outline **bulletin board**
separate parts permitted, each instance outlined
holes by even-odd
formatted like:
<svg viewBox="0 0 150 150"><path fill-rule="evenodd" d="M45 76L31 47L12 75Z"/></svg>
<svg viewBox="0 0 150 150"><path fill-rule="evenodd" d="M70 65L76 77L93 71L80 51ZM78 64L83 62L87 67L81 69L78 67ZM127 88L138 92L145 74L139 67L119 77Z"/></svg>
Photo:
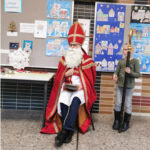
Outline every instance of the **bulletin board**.
<svg viewBox="0 0 150 150"><path fill-rule="evenodd" d="M138 59L140 64L141 70L141 72L146 73L150 73L150 6L121 4L100 3L98 2L95 6L95 24L94 31L93 58L96 64L96 70L99 71L110 72L114 72L117 66L119 60L123 58L122 51L122 47L124 43L128 43L128 36L130 29L133 29L134 33L133 31L132 43L135 47L135 52L133 55L133 57Z"/></svg>
<svg viewBox="0 0 150 150"><path fill-rule="evenodd" d="M57 36L55 31L51 36L48 31L46 37L47 38L35 38L33 34L31 33L24 33L20 32L20 23L29 23L34 24L35 20L47 21L52 22L49 20L58 21L61 23L65 20L69 25L70 26L71 26L73 18L73 14L74 2L73 0L43 0L45 1L37 0L22 0L22 5L21 12L8 12L4 11L4 0L2 0L1 5L1 35L1 65L10 66L9 62L8 53L13 50L9 50L9 43L11 42L16 43L14 42L19 43L19 47L21 46L23 49L23 43L25 40L28 41L32 41L32 52L30 56L30 63L29 61L30 66L28 67L49 68L57 68L61 55L50 55L49 56L50 52L47 52L47 45L49 41L55 41L56 45L55 47L57 47L58 41L62 41L58 44L64 44L66 45L62 47L60 46L58 47L62 49L60 50L65 50L63 49L67 44L67 32L68 30L62 33L62 36ZM7 36L7 32L11 21L15 22L17 33L19 34L16 36ZM54 4L61 11L62 16L59 16L58 12L60 11L54 9ZM60 7L64 4L65 7L67 5L65 4L70 4L69 9L67 8L62 8ZM57 15L55 16L49 16L52 14ZM65 24L63 27L65 28ZM69 11L67 12L66 9ZM52 5L47 5L50 4ZM66 18L64 17L67 16Z"/></svg>

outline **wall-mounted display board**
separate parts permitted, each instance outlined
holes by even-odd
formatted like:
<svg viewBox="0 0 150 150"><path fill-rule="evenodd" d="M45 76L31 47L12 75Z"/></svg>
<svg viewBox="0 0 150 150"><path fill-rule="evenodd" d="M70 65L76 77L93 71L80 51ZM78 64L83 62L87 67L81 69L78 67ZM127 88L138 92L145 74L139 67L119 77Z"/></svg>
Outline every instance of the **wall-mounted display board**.
<svg viewBox="0 0 150 150"><path fill-rule="evenodd" d="M118 61L123 57L122 54L122 47L124 43L128 43L128 35L131 28L134 32L132 40L132 43L135 47L135 52L133 56L139 60L141 67L141 72L150 73L150 6L129 5L123 4L98 3L96 3L95 8L95 13L94 42L93 47L94 51L93 54L93 58L96 63L96 70L98 71L113 72L117 66Z"/></svg>
<svg viewBox="0 0 150 150"><path fill-rule="evenodd" d="M48 68L57 68L60 58L64 53L67 48L67 33L72 23L73 17L74 0L43 0L45 1L37 0L27 0L23 1L22 6L22 13L16 13L8 11L4 11L4 0L2 0L1 4L1 18L2 22L1 27L1 48L0 46L1 52L1 65L6 65L10 66L8 57L9 53L14 50L9 48L9 43L19 43L19 47L21 46L23 49L23 41L32 41L32 51L30 56L29 67ZM13 21L15 24L15 32L18 34L12 35L8 34L10 23ZM47 23L47 29L46 38L45 36L42 24L45 20ZM36 32L36 36L32 27L36 25L37 29ZM21 27L23 27L24 32L21 32ZM27 32L27 28L24 27L28 27L28 31L33 31L33 32ZM29 25L27 26L20 26L22 25ZM40 34L43 33L43 36Z"/></svg>

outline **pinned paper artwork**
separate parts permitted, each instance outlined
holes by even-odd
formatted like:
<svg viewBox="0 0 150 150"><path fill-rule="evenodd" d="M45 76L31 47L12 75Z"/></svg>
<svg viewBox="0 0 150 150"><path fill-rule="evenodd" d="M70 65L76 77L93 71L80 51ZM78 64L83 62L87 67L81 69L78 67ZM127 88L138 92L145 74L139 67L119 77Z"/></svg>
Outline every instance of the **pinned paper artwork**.
<svg viewBox="0 0 150 150"><path fill-rule="evenodd" d="M20 23L20 32L25 33L34 33L34 29L35 25L32 23Z"/></svg>
<svg viewBox="0 0 150 150"><path fill-rule="evenodd" d="M81 25L85 33L85 36L89 36L90 34L90 19L78 19L78 21Z"/></svg>
<svg viewBox="0 0 150 150"><path fill-rule="evenodd" d="M32 41L24 40L23 43L23 50L29 54L31 54L33 45L33 42Z"/></svg>
<svg viewBox="0 0 150 150"><path fill-rule="evenodd" d="M47 39L46 42L46 55L49 56L60 56L65 55L66 51L68 50L69 46L67 39L62 39L58 38L60 39Z"/></svg>
<svg viewBox="0 0 150 150"><path fill-rule="evenodd" d="M124 12L118 12L118 21L123 22L124 20Z"/></svg>
<svg viewBox="0 0 150 150"><path fill-rule="evenodd" d="M19 47L19 43L11 42L9 44L9 49L18 49Z"/></svg>
<svg viewBox="0 0 150 150"><path fill-rule="evenodd" d="M4 0L4 11L6 12L13 13L11 12L16 13L21 13L22 11L22 0Z"/></svg>
<svg viewBox="0 0 150 150"><path fill-rule="evenodd" d="M39 38L46 38L47 34L46 36L47 32L47 21L37 20L35 20L35 24L34 33L34 37Z"/></svg>
<svg viewBox="0 0 150 150"><path fill-rule="evenodd" d="M14 21L10 22L8 29L8 31L12 32L16 32L16 25Z"/></svg>
<svg viewBox="0 0 150 150"><path fill-rule="evenodd" d="M109 12L109 17L115 17L115 12L113 8L111 8Z"/></svg>
<svg viewBox="0 0 150 150"><path fill-rule="evenodd" d="M28 66L29 66L29 57L30 55L25 51L23 51L21 47L19 49L9 53L9 64L15 68L16 69L23 69Z"/></svg>
<svg viewBox="0 0 150 150"><path fill-rule="evenodd" d="M130 27L133 31L132 44L134 45L135 49L135 51L133 55L134 58L138 58L140 63L141 71L142 72L150 72L150 60L149 62L150 58L150 24L138 23L130 23Z"/></svg>
<svg viewBox="0 0 150 150"><path fill-rule="evenodd" d="M47 36L60 37L66 37L68 36L68 32L70 28L71 24L71 21L69 20L61 20L47 19L47 24L48 22L47 29Z"/></svg>
<svg viewBox="0 0 150 150"><path fill-rule="evenodd" d="M149 25L150 21L150 6L142 6L144 7L138 6L132 6L131 9L131 23L146 23L147 24L148 23Z"/></svg>
<svg viewBox="0 0 150 150"><path fill-rule="evenodd" d="M7 36L18 36L18 32L15 31L17 31L15 22L13 21L12 20L9 24L7 34Z"/></svg>
<svg viewBox="0 0 150 150"><path fill-rule="evenodd" d="M54 18L69 19L70 19L71 13L71 1L64 0L66 1L58 0L47 0L47 17Z"/></svg>

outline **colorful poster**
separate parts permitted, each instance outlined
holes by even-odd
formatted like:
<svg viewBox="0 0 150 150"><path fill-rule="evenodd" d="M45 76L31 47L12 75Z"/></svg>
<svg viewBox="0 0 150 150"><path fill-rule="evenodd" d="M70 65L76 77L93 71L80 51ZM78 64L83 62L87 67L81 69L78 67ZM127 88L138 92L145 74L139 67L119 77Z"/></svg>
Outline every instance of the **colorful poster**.
<svg viewBox="0 0 150 150"><path fill-rule="evenodd" d="M24 40L23 43L23 50L27 52L29 54L31 54L33 45L33 41Z"/></svg>
<svg viewBox="0 0 150 150"><path fill-rule="evenodd" d="M150 24L136 23L132 23L131 22L130 27L133 31L132 43L135 47L135 54L134 52L133 57L138 59L140 63L141 71L142 72L150 72Z"/></svg>
<svg viewBox="0 0 150 150"><path fill-rule="evenodd" d="M131 14L131 23L146 23L144 24L148 23L149 25L150 21L150 6L132 6L131 11L132 9Z"/></svg>
<svg viewBox="0 0 150 150"><path fill-rule="evenodd" d="M60 39L56 38L58 39L47 39L46 42L46 55L49 56L60 56L65 55L65 54L69 47L68 42L68 40L66 39L62 39L58 38Z"/></svg>
<svg viewBox="0 0 150 150"><path fill-rule="evenodd" d="M61 20L47 19L47 36L60 37L66 37L68 36L68 32L70 28L71 24L71 20Z"/></svg>
<svg viewBox="0 0 150 150"><path fill-rule="evenodd" d="M123 43L124 36L125 16L126 10L126 6L124 5L108 4L96 3L96 8L95 25L94 44L94 60L96 64L96 70L99 71L114 71L117 66L118 61L122 58L121 48Z"/></svg>
<svg viewBox="0 0 150 150"><path fill-rule="evenodd" d="M47 17L54 18L68 19L72 18L70 17L71 15L71 1L68 1L64 0L66 1L58 0L47 0Z"/></svg>

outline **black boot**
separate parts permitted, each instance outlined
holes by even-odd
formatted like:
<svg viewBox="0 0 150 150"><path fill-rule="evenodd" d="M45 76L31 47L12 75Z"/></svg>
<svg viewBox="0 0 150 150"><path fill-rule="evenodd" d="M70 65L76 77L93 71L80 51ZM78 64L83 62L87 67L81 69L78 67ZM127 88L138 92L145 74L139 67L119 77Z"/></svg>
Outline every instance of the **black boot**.
<svg viewBox="0 0 150 150"><path fill-rule="evenodd" d="M65 139L64 142L65 143L70 143L72 141L72 137L74 133L74 131L65 130L67 131L66 135L67 134ZM59 132L55 138L55 144L56 142L57 141L62 137L62 132L65 132L63 130Z"/></svg>
<svg viewBox="0 0 150 150"><path fill-rule="evenodd" d="M61 119L63 125L63 123L65 118L68 111L68 106L63 103L60 103L61 111L61 116L62 114ZM61 130L57 135L55 138L55 141L59 140L59 139L62 135L62 131L64 130Z"/></svg>
<svg viewBox="0 0 150 150"><path fill-rule="evenodd" d="M131 114L125 113L124 118L124 120L121 131L123 132L127 130L128 130L129 126L130 118L131 118Z"/></svg>
<svg viewBox="0 0 150 150"><path fill-rule="evenodd" d="M55 141L58 140L62 133L62 129L57 135L55 138Z"/></svg>
<svg viewBox="0 0 150 150"><path fill-rule="evenodd" d="M72 141L72 137L74 133L74 131L68 131L68 134L64 142L65 143L70 143Z"/></svg>
<svg viewBox="0 0 150 150"><path fill-rule="evenodd" d="M55 138L55 146L58 147L62 146L68 136L69 131L64 129L61 129L63 130L59 133L58 134Z"/></svg>
<svg viewBox="0 0 150 150"><path fill-rule="evenodd" d="M114 122L112 128L114 130L118 130L120 117L120 111L114 111Z"/></svg>

